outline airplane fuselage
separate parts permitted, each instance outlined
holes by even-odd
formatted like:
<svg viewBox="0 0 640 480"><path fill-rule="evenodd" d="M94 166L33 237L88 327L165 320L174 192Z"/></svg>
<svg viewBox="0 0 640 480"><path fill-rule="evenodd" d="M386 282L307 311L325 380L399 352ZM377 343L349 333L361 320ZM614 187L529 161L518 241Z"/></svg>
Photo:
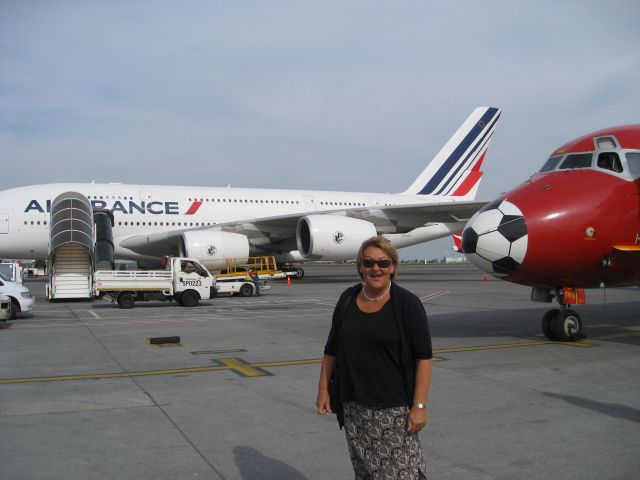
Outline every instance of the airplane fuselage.
<svg viewBox="0 0 640 480"><path fill-rule="evenodd" d="M481 268L503 279L536 288L623 286L640 284L640 124L601 130L569 142L554 151L539 172L482 209L468 223L463 233L463 247L471 260Z"/></svg>
<svg viewBox="0 0 640 480"><path fill-rule="evenodd" d="M504 279L524 285L553 288L563 285L576 287L619 286L640 284L640 255L614 250L615 246L640 245L640 180L628 181L611 174L589 170L559 171L538 174L504 196L507 200L520 208L525 218L528 232L528 248L523 263Z"/></svg>
<svg viewBox="0 0 640 480"><path fill-rule="evenodd" d="M149 259L120 246L118 241L134 235L179 230L195 229L243 219L249 220L295 213L338 212L359 207L372 207L435 202L434 197L429 195L415 196L411 195L349 192L209 187L194 187L112 184L50 184L13 188L0 192L0 214L4 217L3 227L6 233L0 235L0 256L7 258L47 258L48 252L50 209L52 200L63 192L76 191L86 196L94 208L104 208L113 211L115 224L113 230L117 258Z"/></svg>

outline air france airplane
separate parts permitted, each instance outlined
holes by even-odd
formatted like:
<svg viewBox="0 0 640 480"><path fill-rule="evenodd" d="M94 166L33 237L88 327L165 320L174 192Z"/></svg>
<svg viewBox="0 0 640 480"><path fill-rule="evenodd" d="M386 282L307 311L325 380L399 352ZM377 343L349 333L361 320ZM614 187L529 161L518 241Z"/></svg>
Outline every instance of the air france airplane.
<svg viewBox="0 0 640 480"><path fill-rule="evenodd" d="M274 255L279 262L310 260L341 260L354 258L362 241L377 234L385 235L397 248L413 245L460 232L468 219L487 202L474 202L482 174L480 169L500 115L500 109L489 107L476 108L440 151L406 190L398 194L268 189L77 183L34 185L0 191L0 258L46 259L49 253L50 212L53 199L61 193L72 191L86 196L94 208L111 210L114 217L113 233L115 258L156 263L163 255L178 255L196 258L206 265L218 264L223 258Z"/></svg>

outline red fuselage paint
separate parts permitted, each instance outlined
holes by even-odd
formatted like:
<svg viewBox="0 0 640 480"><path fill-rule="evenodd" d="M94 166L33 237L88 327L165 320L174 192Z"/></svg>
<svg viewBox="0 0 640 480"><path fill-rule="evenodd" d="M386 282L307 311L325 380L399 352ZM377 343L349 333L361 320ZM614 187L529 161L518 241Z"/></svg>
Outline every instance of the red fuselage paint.
<svg viewBox="0 0 640 480"><path fill-rule="evenodd" d="M640 231L640 180L630 181L604 172L589 170L566 170L533 175L531 179L507 193L504 197L521 209L526 222L529 236L527 252L523 262L506 280L530 286L555 288L561 286L586 287L635 285L640 283L640 254L636 252L619 252L613 248L618 245L635 245Z"/></svg>
<svg viewBox="0 0 640 480"><path fill-rule="evenodd" d="M638 157L640 153L640 124L605 129L580 137L556 149L550 157L562 156L561 168L549 167L550 171L536 174L520 185L503 195L498 200L507 200L521 211L528 235L524 257L516 262L510 273L497 271L490 259L478 260L470 250L470 259L487 271L509 281L529 286L553 289L564 287L597 287L603 285L608 287L640 285L640 179ZM592 162L588 165L564 167L564 155L593 153ZM505 248L495 236L482 245L485 252L500 252ZM489 233L478 215L466 225L478 234ZM611 155L626 159L626 168L608 166L607 159L611 160ZM501 202L492 202L487 208L490 209Z"/></svg>

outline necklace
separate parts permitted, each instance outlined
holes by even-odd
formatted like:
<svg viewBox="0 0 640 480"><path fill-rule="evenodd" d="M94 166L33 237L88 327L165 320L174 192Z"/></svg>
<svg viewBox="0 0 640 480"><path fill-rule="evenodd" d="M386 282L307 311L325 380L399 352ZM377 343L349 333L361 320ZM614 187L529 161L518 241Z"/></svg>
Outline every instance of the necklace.
<svg viewBox="0 0 640 480"><path fill-rule="evenodd" d="M387 288L383 294L376 298L370 298L366 293L366 288L367 287L363 286L362 293L365 298L370 301L378 301L384 297L390 290L391 285L390 281L389 284Z"/></svg>

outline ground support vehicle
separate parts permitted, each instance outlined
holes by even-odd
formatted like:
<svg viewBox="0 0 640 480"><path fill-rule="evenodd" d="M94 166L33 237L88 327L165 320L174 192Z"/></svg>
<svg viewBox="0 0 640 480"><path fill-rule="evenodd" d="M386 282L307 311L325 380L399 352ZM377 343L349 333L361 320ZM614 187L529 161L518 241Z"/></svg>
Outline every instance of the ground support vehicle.
<svg viewBox="0 0 640 480"><path fill-rule="evenodd" d="M257 256L259 257L239 258L229 258L225 259L225 264L220 273L215 274L219 294L236 295L244 297L248 297L255 294L256 288L253 277L257 275L259 284L260 292L270 290L269 279L286 278L285 274L277 268L277 264L273 256Z"/></svg>
<svg viewBox="0 0 640 480"><path fill-rule="evenodd" d="M14 282L0 272L0 293L10 298L9 313L9 318L12 319L16 317L18 313L31 311L34 304L34 300L28 288L21 283Z"/></svg>
<svg viewBox="0 0 640 480"><path fill-rule="evenodd" d="M180 257L167 258L166 270L142 271L130 271L98 270L93 273L93 288L95 296L109 295L122 308L133 308L136 301L159 300L176 300L180 305L188 307L196 306L201 299L211 299L217 295L216 282L214 277L196 260Z"/></svg>
<svg viewBox="0 0 640 480"><path fill-rule="evenodd" d="M257 274L259 279L264 280L282 278L286 278L283 272L278 269L274 256L257 256L259 257L237 258L226 258L224 267L221 267L220 273L215 274L217 281L221 280L242 279L247 276L248 272L253 272Z"/></svg>
<svg viewBox="0 0 640 480"><path fill-rule="evenodd" d="M284 273L286 277L290 277L300 279L304 278L304 270L299 266L294 265L290 264L280 265L280 270Z"/></svg>
<svg viewBox="0 0 640 480"><path fill-rule="evenodd" d="M11 302L10 298L5 295L0 295L0 322L4 322L8 320L10 316L10 308Z"/></svg>
<svg viewBox="0 0 640 480"><path fill-rule="evenodd" d="M255 295L255 285L252 279L245 275L246 276L240 276L236 278L217 279L216 284L218 294L223 294L235 296L249 297ZM271 288L266 280L259 280L259 284L260 292L266 291Z"/></svg>
<svg viewBox="0 0 640 480"><path fill-rule="evenodd" d="M10 280L17 283L22 283L26 272L24 266L19 262L0 262L0 273L1 273Z"/></svg>

